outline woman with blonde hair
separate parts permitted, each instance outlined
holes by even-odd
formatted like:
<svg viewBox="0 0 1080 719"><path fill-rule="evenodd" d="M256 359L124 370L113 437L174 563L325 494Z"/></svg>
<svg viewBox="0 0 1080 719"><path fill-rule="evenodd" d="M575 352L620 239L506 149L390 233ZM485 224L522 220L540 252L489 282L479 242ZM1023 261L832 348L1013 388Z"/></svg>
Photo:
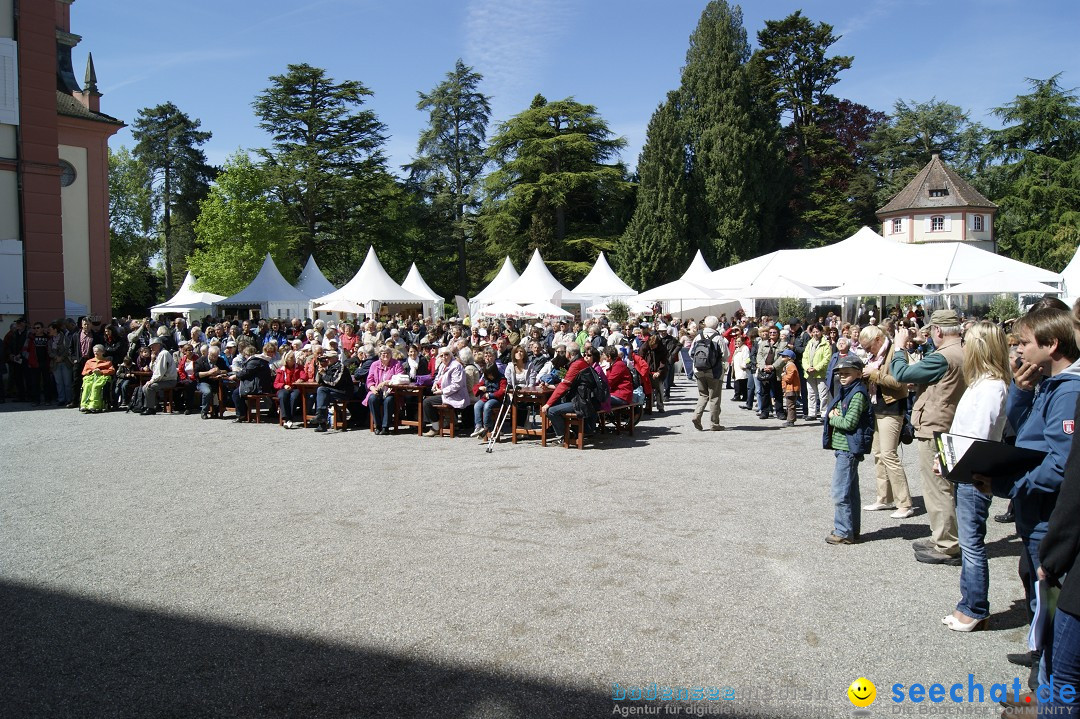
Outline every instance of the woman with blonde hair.
<svg viewBox="0 0 1080 719"><path fill-rule="evenodd" d="M1005 411L1008 388L1012 375L1009 365L1009 350L1004 332L992 322L980 321L971 326L964 335L964 354L963 373L968 387L960 400L950 429L951 433L979 439L1001 441L1007 419ZM952 631L969 632L984 626L989 615L989 576L985 542L986 524L992 496L981 492L972 484L957 484L956 489L956 512L962 559L960 579L961 599L954 611L941 620Z"/></svg>
<svg viewBox="0 0 1080 719"><path fill-rule="evenodd" d="M877 494L875 503L863 507L865 511L895 510L891 517L895 519L906 519L914 515L906 474L897 452L904 421L908 394L907 385L892 377L889 367L895 351L892 341L878 326L870 325L859 332L859 343L868 356L863 372L874 411L875 430L872 445L877 481Z"/></svg>

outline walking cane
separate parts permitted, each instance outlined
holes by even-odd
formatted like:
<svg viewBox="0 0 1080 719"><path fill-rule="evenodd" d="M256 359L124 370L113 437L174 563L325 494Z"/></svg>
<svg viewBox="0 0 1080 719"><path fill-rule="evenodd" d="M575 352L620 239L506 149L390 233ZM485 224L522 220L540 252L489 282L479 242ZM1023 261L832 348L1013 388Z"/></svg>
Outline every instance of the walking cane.
<svg viewBox="0 0 1080 719"><path fill-rule="evenodd" d="M496 425L489 439L486 453L491 453L496 443L501 432L502 427L513 406L516 387L510 391L509 401L504 401L497 418Z"/></svg>

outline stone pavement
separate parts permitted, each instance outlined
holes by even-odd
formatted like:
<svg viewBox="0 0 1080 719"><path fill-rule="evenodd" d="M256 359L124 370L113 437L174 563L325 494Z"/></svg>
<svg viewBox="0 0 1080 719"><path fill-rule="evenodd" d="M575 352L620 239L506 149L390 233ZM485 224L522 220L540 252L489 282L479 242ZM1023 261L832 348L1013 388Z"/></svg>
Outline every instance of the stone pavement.
<svg viewBox="0 0 1080 719"><path fill-rule="evenodd" d="M909 544L929 534L925 513L901 522L884 512L864 513L862 545L829 547L831 454L821 449L819 426L779 427L723 399L724 432L697 432L689 422L694 393L683 379L665 413L645 419L634 439L602 436L583 452L529 442L485 453L477 441L303 431L174 416L86 415L67 409L34 410L10 402L0 407L0 657L0 696L12 717L598 717L652 713L776 717L850 716L847 686L862 675L878 685L872 715L932 710L946 716L998 716L992 704L894 704L889 697L894 683L1002 682L1027 677L1003 657L1021 649L1026 630L1016 565L1020 545L1008 526L990 523L992 629L962 636L939 623L958 600L958 568L917 564ZM612 694L654 684L670 688L713 687L718 700L615 702ZM872 459L862 465L863 504L873 501ZM914 495L922 502L912 449L905 458Z"/></svg>

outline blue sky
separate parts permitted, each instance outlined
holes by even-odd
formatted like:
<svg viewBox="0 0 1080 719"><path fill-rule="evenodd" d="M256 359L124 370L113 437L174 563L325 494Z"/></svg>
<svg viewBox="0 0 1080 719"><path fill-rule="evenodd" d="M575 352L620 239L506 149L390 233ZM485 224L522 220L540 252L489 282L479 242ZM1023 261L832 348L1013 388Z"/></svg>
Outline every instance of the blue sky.
<svg viewBox="0 0 1080 719"><path fill-rule="evenodd" d="M231 152L267 144L251 110L251 100L289 63L304 62L327 69L333 78L359 80L375 93L368 104L388 127L387 153L393 170L410 160L426 116L415 109L418 92L433 89L459 57L486 77L482 89L492 97L493 124L524 110L537 91L554 100L569 96L595 106L614 132L628 139L623 161L635 166L650 116L667 91L676 87L691 33L706 3L702 0L276 0L247 1L79 0L72 5L72 31L84 37L73 56L80 80L88 51L94 53L104 111L131 124L138 110L170 100L214 134L204 147L211 162L219 165ZM752 43L766 19L781 19L800 7L811 20L830 22L841 37L832 52L855 56L834 93L887 112L898 98L921 101L935 97L960 106L986 125L997 126L988 111L1027 91L1025 77L1044 78L1061 71L1063 87L1080 87L1080 61L1074 34L1080 26L1080 4L1069 0L860 0L754 0L743 4L745 26ZM127 129L111 141L112 148L133 144Z"/></svg>

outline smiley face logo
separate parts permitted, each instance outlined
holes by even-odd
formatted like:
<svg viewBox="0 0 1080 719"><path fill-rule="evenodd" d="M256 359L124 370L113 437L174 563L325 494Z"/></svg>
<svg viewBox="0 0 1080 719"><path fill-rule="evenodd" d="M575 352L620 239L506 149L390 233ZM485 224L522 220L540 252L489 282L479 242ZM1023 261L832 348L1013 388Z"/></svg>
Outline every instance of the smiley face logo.
<svg viewBox="0 0 1080 719"><path fill-rule="evenodd" d="M864 677L860 677L851 684L848 689L848 697L854 706L861 708L865 708L874 702L876 698L876 689L875 685Z"/></svg>

